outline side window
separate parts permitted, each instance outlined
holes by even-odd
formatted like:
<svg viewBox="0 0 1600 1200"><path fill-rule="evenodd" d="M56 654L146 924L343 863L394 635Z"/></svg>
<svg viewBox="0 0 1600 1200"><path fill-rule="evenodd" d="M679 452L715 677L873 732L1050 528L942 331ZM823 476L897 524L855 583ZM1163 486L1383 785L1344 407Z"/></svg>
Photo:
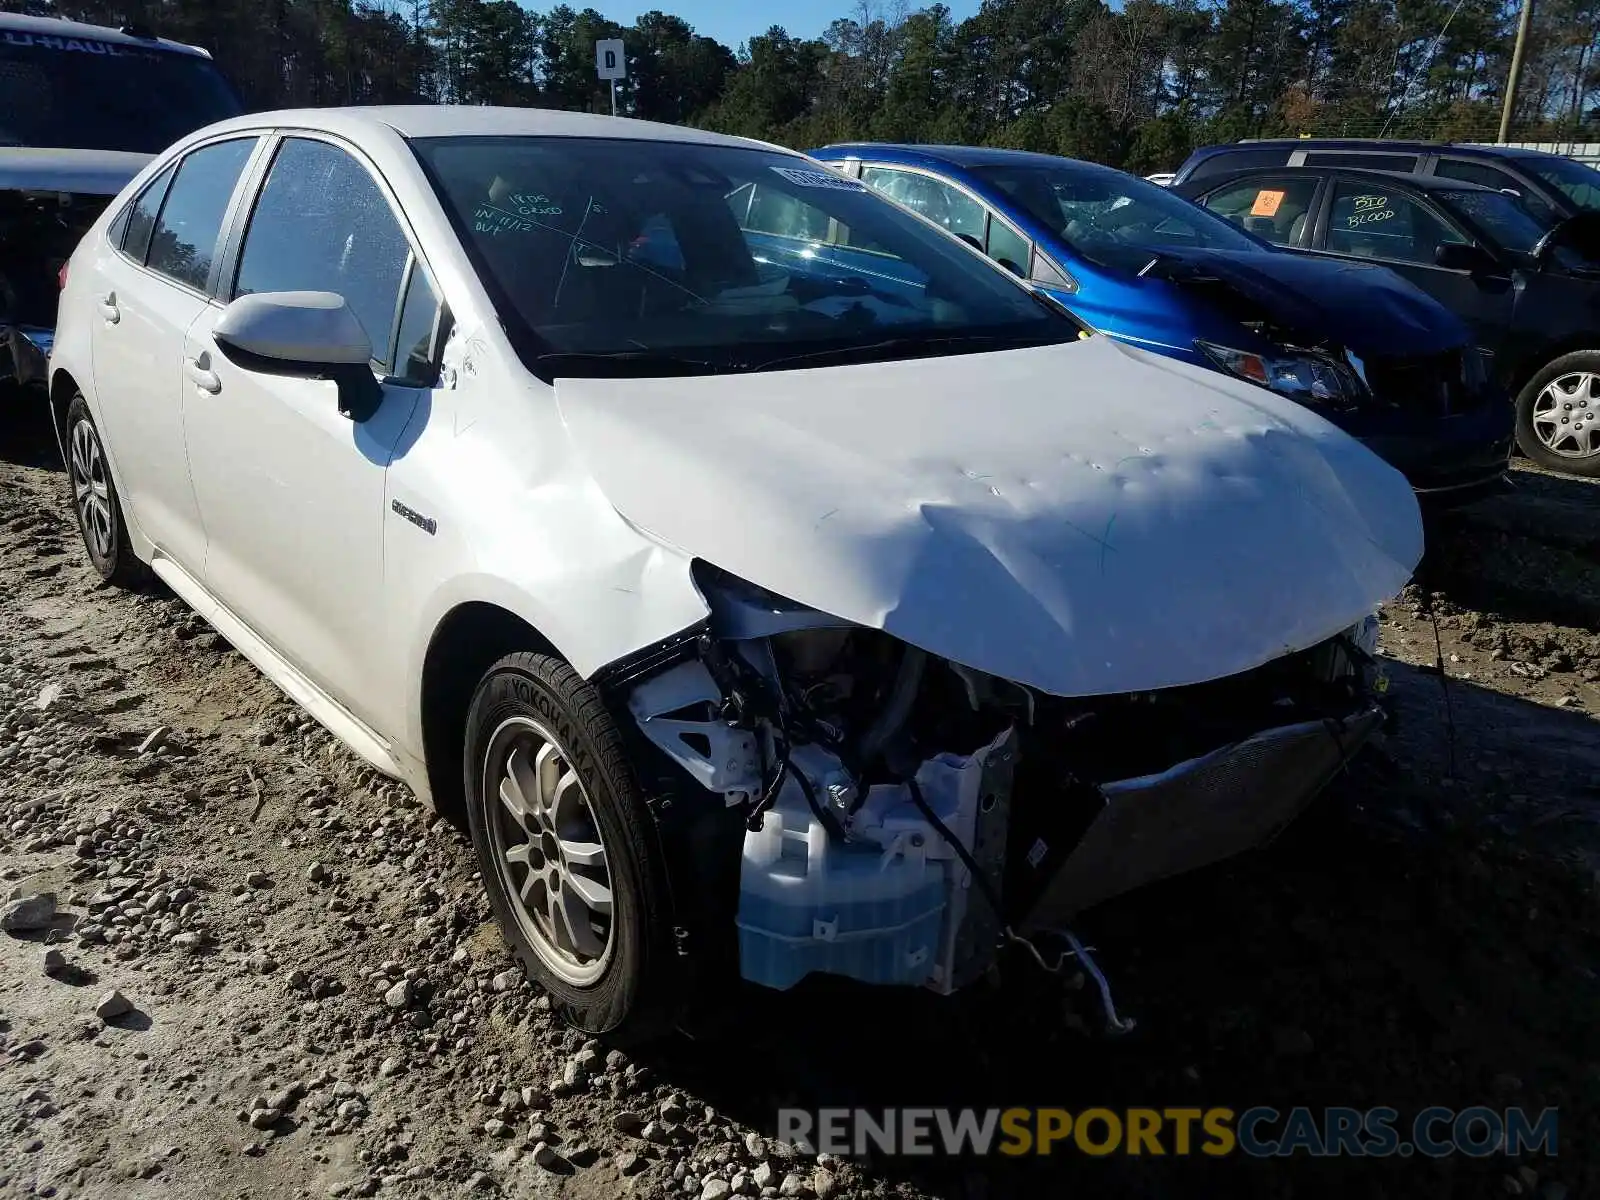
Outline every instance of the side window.
<svg viewBox="0 0 1600 1200"><path fill-rule="evenodd" d="M1366 182L1341 181L1336 184L1329 220L1326 249L1333 252L1361 257L1433 265L1437 246L1443 243L1460 243L1466 240L1430 210L1402 192Z"/></svg>
<svg viewBox="0 0 1600 1200"><path fill-rule="evenodd" d="M1504 170L1488 164L1458 159L1441 158L1434 169L1437 176L1464 181L1499 190L1514 190L1526 208L1542 221L1554 221L1554 209L1533 189Z"/></svg>
<svg viewBox="0 0 1600 1200"><path fill-rule="evenodd" d="M274 291L315 290L341 294L372 341L374 360L384 370L390 369L388 344L410 246L383 192L366 168L342 149L320 141L290 137L281 146L255 206L242 247L234 295Z"/></svg>
<svg viewBox="0 0 1600 1200"><path fill-rule="evenodd" d="M1359 152L1308 152L1304 161L1307 166L1337 166L1380 171L1410 173L1415 171L1420 157L1414 154L1386 154Z"/></svg>
<svg viewBox="0 0 1600 1200"><path fill-rule="evenodd" d="M1495 189L1513 188L1522 191L1520 183L1508 173L1488 164L1458 159L1441 158L1436 165L1434 175L1464 181Z"/></svg>
<svg viewBox="0 0 1600 1200"><path fill-rule="evenodd" d="M1276 148L1225 151L1210 155L1200 161L1187 178L1198 179L1258 167L1272 167L1286 165L1291 151L1280 147Z"/></svg>
<svg viewBox="0 0 1600 1200"><path fill-rule="evenodd" d="M401 310L396 339L393 374L403 381L421 386L433 383L435 335L441 305L420 264L414 260Z"/></svg>
<svg viewBox="0 0 1600 1200"><path fill-rule="evenodd" d="M142 191L127 211L124 232L119 242L114 232L111 239L131 258L142 264L148 251L151 236L163 200L175 170L175 166L169 166Z"/></svg>
<svg viewBox="0 0 1600 1200"><path fill-rule="evenodd" d="M985 247L986 253L997 262L1020 277L1027 277L1031 247L1028 241L1004 222L991 214L989 221L987 241Z"/></svg>
<svg viewBox="0 0 1600 1200"><path fill-rule="evenodd" d="M984 245L986 211L980 203L945 182L917 173L884 167L868 166L862 169L861 178L863 182L953 233L971 240L980 247Z"/></svg>
<svg viewBox="0 0 1600 1200"><path fill-rule="evenodd" d="M180 162L149 240L146 264L152 269L200 291L206 288L224 218L238 180L256 144L256 138L243 138L216 143L194 151Z"/></svg>
<svg viewBox="0 0 1600 1200"><path fill-rule="evenodd" d="M122 209L113 220L107 231L107 239L113 247L121 249L126 235L131 216L133 205L129 204Z"/></svg>
<svg viewBox="0 0 1600 1200"><path fill-rule="evenodd" d="M1042 254L1034 254L1031 275L1032 280L1047 286L1069 291L1077 291L1077 284L1060 270L1055 264Z"/></svg>
<svg viewBox="0 0 1600 1200"><path fill-rule="evenodd" d="M1259 177L1225 186L1203 199L1203 206L1254 234L1276 244L1289 245L1297 243L1309 218L1318 183L1316 177L1294 177L1284 178Z"/></svg>

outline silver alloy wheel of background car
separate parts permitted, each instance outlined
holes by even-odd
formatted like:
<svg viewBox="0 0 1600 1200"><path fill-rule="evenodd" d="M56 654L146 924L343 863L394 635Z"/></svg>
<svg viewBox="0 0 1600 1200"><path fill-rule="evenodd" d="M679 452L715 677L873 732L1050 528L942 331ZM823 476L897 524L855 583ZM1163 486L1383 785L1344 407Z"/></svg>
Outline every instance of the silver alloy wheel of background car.
<svg viewBox="0 0 1600 1200"><path fill-rule="evenodd" d="M105 459L96 429L89 420L80 420L73 426L70 442L70 470L74 499L80 515L84 532L96 557L102 559L110 558L113 548L114 529Z"/></svg>
<svg viewBox="0 0 1600 1200"><path fill-rule="evenodd" d="M591 985L605 971L613 950L612 884L606 850L585 789L566 752L547 728L524 716L504 720L490 739L484 762L485 811L491 815L487 825L496 868L519 924L533 949L554 975L575 986Z"/></svg>
<svg viewBox="0 0 1600 1200"><path fill-rule="evenodd" d="M1559 376L1547 383L1533 402L1531 417L1532 427L1540 442L1554 454L1567 458L1587 458L1600 453L1600 376L1585 370Z"/></svg>

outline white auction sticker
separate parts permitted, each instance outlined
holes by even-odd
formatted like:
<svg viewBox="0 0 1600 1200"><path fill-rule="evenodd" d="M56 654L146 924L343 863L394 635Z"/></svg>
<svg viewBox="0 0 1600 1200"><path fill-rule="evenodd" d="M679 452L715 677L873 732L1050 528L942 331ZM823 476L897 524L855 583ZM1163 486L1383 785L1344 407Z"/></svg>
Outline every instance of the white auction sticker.
<svg viewBox="0 0 1600 1200"><path fill-rule="evenodd" d="M824 171L779 167L774 166L770 169L799 186L854 191L865 190L863 185L856 181Z"/></svg>

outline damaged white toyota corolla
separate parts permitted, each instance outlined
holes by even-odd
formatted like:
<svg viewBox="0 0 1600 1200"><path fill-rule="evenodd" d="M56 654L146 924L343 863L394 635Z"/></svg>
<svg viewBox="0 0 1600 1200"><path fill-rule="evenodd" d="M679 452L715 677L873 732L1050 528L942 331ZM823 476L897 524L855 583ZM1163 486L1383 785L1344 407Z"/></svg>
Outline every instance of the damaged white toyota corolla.
<svg viewBox="0 0 1600 1200"><path fill-rule="evenodd" d="M1007 940L1038 942L1089 904L1251 846L1290 818L1382 719L1367 683L1375 607L1403 586L1421 553L1421 521L1405 479L1326 421L1261 389L1128 349L1088 331L968 246L798 155L716 135L568 113L435 108L266 113L210 127L157 158L95 225L70 262L50 391L86 546L103 576L127 584L151 569L351 748L469 825L503 935L573 1021L594 1032L635 1037L672 1023L705 980L743 977L782 989L815 972L951 992L984 970Z"/></svg>

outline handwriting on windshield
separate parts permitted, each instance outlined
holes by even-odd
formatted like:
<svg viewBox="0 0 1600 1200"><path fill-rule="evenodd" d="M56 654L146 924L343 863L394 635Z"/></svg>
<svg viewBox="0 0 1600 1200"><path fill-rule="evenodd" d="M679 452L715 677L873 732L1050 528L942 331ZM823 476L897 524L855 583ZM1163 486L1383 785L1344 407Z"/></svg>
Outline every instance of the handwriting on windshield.
<svg viewBox="0 0 1600 1200"><path fill-rule="evenodd" d="M542 225L538 218L561 215L564 210L550 198L542 193L513 193L498 203L489 201L481 202L475 209L473 215L475 233L497 236L502 233L528 233Z"/></svg>

